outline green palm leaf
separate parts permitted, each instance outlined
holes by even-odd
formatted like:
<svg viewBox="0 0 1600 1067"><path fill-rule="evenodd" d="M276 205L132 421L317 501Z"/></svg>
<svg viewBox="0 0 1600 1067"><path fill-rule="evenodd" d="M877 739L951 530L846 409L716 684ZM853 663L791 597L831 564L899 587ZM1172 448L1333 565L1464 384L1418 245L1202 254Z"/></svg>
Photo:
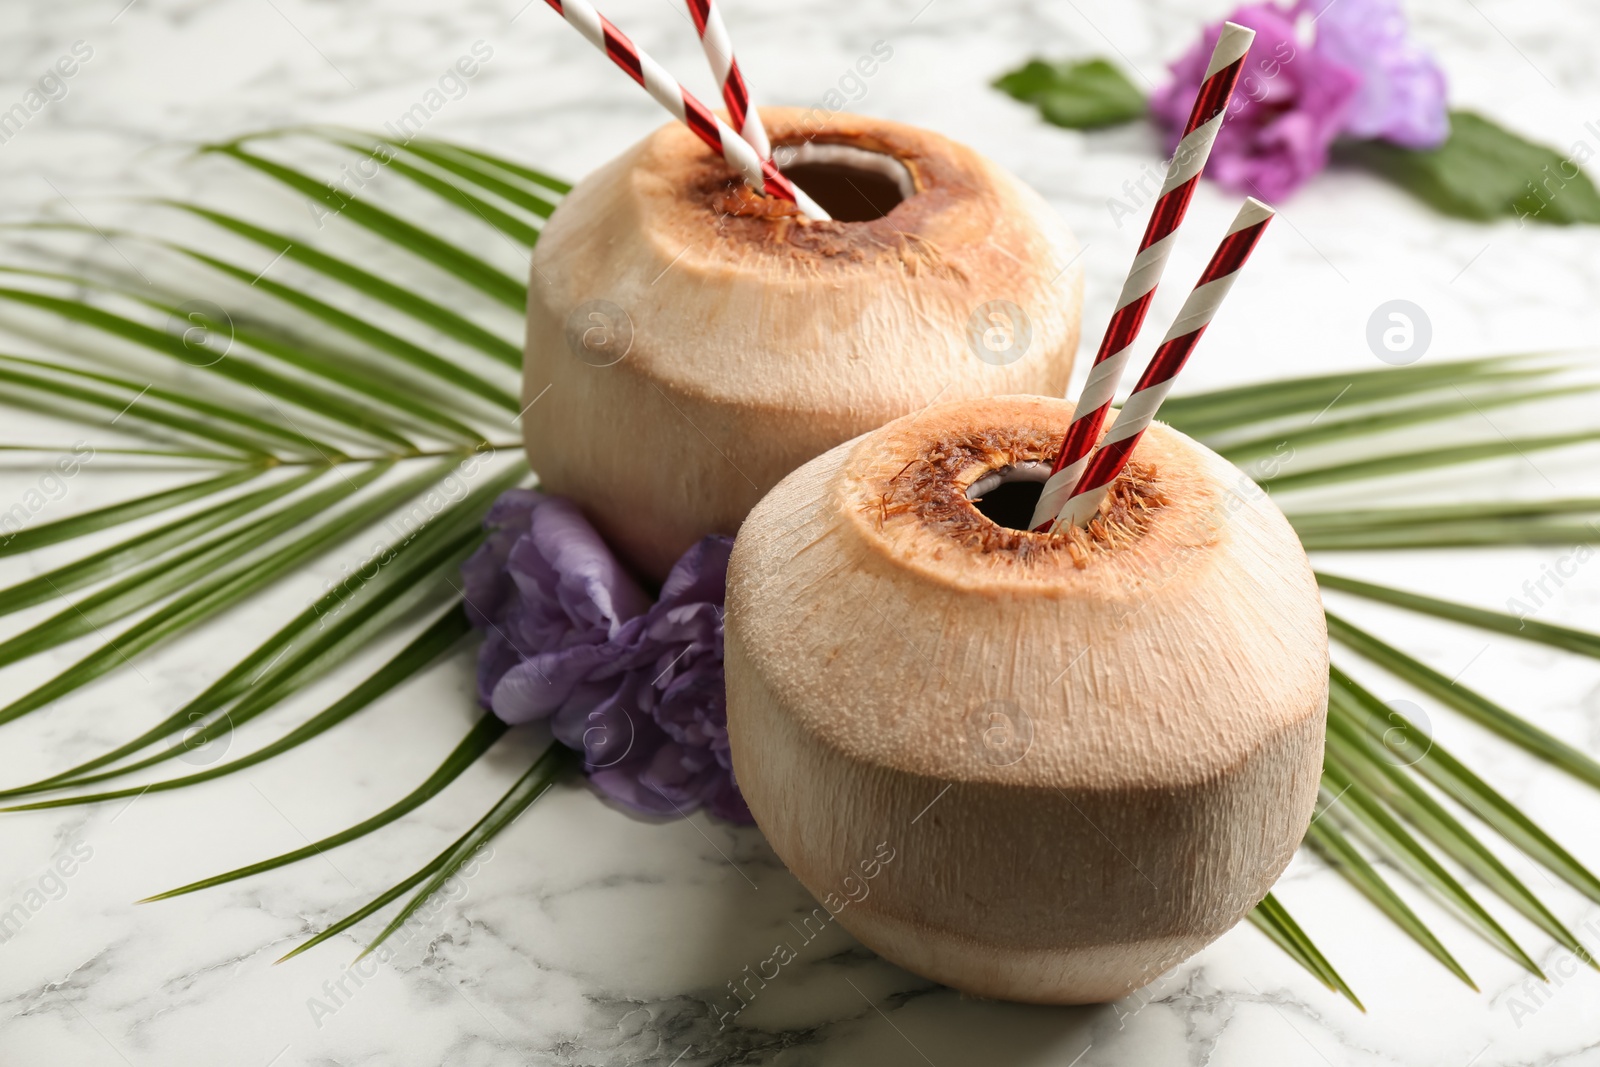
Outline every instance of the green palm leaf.
<svg viewBox="0 0 1600 1067"><path fill-rule="evenodd" d="M241 457L224 453L179 449L100 447L94 449L96 456L155 458L175 461L198 460L209 466L220 464L231 465L241 461ZM72 453L72 446L40 444L0 444L0 452L44 454L58 457ZM138 464L130 463L129 466L148 467L148 464ZM264 457L263 464L270 461L270 457Z"/></svg>
<svg viewBox="0 0 1600 1067"><path fill-rule="evenodd" d="M394 821L432 798L468 768L502 736L507 728L506 724L491 714L484 714L458 745L421 785L384 810L344 830L283 854L144 898L139 902L144 903L167 899L261 873L321 854L366 835Z"/></svg>
<svg viewBox="0 0 1600 1067"><path fill-rule="evenodd" d="M210 442L239 448L241 461L269 459L269 448L260 441L241 436L211 424L171 413L143 403L145 396L159 402L171 402L173 395L150 384L141 386L133 382L71 368L55 366L38 361L0 355L0 363L13 365L0 367L0 381L52 397L116 413L116 418L128 417L132 423L148 423ZM13 369L17 363L47 368L65 377L91 380L117 386L125 391L116 393ZM271 434L288 436L296 450L303 446L303 439L273 426ZM216 412L204 411L209 415L223 416L226 411L219 406L190 403L197 410L216 406ZM246 421L235 412L235 421Z"/></svg>
<svg viewBox="0 0 1600 1067"><path fill-rule="evenodd" d="M570 192L571 185L563 181L528 167L524 164L469 146L424 139L414 139L406 145L408 150L432 159L436 157L453 158L471 163L487 164L489 170L502 172L559 194Z"/></svg>
<svg viewBox="0 0 1600 1067"><path fill-rule="evenodd" d="M425 473L359 503L264 556L248 558L195 585L60 674L0 710L0 724L41 707L128 662L131 657L232 606L324 552L424 490L437 476ZM324 499L335 502L356 492L382 471L381 465L345 478L343 485L294 504L273 516L272 533L276 536L311 522L325 509ZM247 535L252 542L261 539L262 531L256 530Z"/></svg>
<svg viewBox="0 0 1600 1067"><path fill-rule="evenodd" d="M1393 762L1392 753L1336 713L1330 717L1328 739L1329 761L1366 787L1372 795L1412 825L1439 849L1564 947L1585 960L1589 955L1579 941L1501 860L1411 776Z"/></svg>
<svg viewBox="0 0 1600 1067"><path fill-rule="evenodd" d="M444 200L475 213L493 228L511 240L521 243L523 247L530 247L538 241L539 230L524 220L501 209L489 201L469 192L460 185L407 163L401 158L396 157L389 160L385 165L387 169L401 175ZM370 155L374 149L373 145L365 148L353 141L335 141L356 153ZM553 206L538 200L545 208L543 214L547 217Z"/></svg>
<svg viewBox="0 0 1600 1067"><path fill-rule="evenodd" d="M120 573L130 566L150 560L201 535L254 513L261 507L296 491L320 476L320 471L310 470L185 516L158 528L136 536L46 573L0 590L0 616L37 605Z"/></svg>
<svg viewBox="0 0 1600 1067"><path fill-rule="evenodd" d="M1570 628L1393 589L1375 584L1318 572L1316 578L1323 588L1334 589L1437 617L1454 621L1595 658L1600 658L1600 635Z"/></svg>
<svg viewBox="0 0 1600 1067"><path fill-rule="evenodd" d="M359 573L326 594L191 701L129 742L42 781L0 792L0 796L36 792L43 789L76 786L142 769L182 753L176 746L113 771L92 776L88 774L186 730L190 745L204 745L271 709L339 659L344 651L363 642L414 600L453 582L440 583L481 539L478 516L492 498L519 479L515 469L501 476L411 538L387 548L376 558L377 572L371 579ZM240 697L220 720L208 718Z"/></svg>
<svg viewBox="0 0 1600 1067"><path fill-rule="evenodd" d="M266 459L275 450L287 446L297 457L325 459L307 439L303 431L289 423L280 410L274 412L279 422L239 409L237 396L217 395L215 401L168 389L149 379L142 382L68 364L1 355L0 360L15 365L27 365L72 381L102 383L124 391L117 402L120 415L144 422L154 422L226 443L236 443L249 457ZM151 407L150 401L198 413L211 421L198 422ZM170 356L189 351L175 338L173 346L162 353ZM42 377L52 389L59 390L64 383ZM251 436L237 437L240 430ZM226 423L228 427L217 427L217 422Z"/></svg>
<svg viewBox="0 0 1600 1067"><path fill-rule="evenodd" d="M1394 525L1364 530L1307 531L1301 540L1307 551L1403 550L1408 549L1458 547L1565 546L1584 543L1586 538L1594 536L1592 527L1587 524L1554 523L1535 520L1522 522L1460 521L1406 526Z"/></svg>
<svg viewBox="0 0 1600 1067"><path fill-rule="evenodd" d="M1326 958L1272 893L1268 894L1248 916L1251 922L1292 958L1328 988L1344 996L1364 1012L1365 1007Z"/></svg>
<svg viewBox="0 0 1600 1067"><path fill-rule="evenodd" d="M1 272L64 282L129 298L165 315L168 322L192 323L264 354L343 388L347 395L378 401L422 424L465 441L476 442L481 435L439 409L438 402L426 403L419 391L390 387L391 368L376 369L326 347L312 347L231 321L216 321L202 307L184 306L150 296L143 289L131 285L87 280L53 271L0 268ZM175 244L163 242L161 246L180 252L251 285L294 293L263 278L251 279L245 271ZM408 444L404 439L380 426L379 431L389 437L390 443ZM92 227L61 227L79 232L94 232ZM278 429L269 422L263 426L270 431Z"/></svg>
<svg viewBox="0 0 1600 1067"><path fill-rule="evenodd" d="M1511 439L1501 439L1399 453L1390 453L1366 459L1335 463L1320 467L1271 475L1260 479L1262 486L1273 490L1300 489L1343 482L1393 476L1446 467L1456 467L1487 460L1575 446L1600 440L1600 429Z"/></svg>
<svg viewBox="0 0 1600 1067"><path fill-rule="evenodd" d="M291 168L246 151L235 145L220 145L211 150L231 157L287 186L302 195L325 202L344 217L454 276L520 314L526 307L526 291L523 283L504 274L456 246L359 199L345 196L329 186L308 177Z"/></svg>
<svg viewBox="0 0 1600 1067"><path fill-rule="evenodd" d="M1297 448L1369 437L1403 428L1443 421L1497 407L1517 406L1541 400L1571 396L1575 391L1571 386L1517 391L1496 390L1473 397L1463 395L1457 399L1431 400L1418 404L1372 411L1363 410L1348 417L1323 420L1316 424L1298 427L1291 432L1270 433L1225 445L1218 450L1233 463L1244 464L1254 458L1269 456L1286 444ZM1597 386L1589 386L1586 391L1592 391Z"/></svg>
<svg viewBox="0 0 1600 1067"><path fill-rule="evenodd" d="M1184 432L1199 437L1213 436L1225 431L1331 409L1337 406L1377 402L1386 403L1432 390L1444 390L1468 384L1509 384L1530 381L1548 372L1544 366L1518 362L1514 356L1438 363L1276 380L1194 394L1169 397L1160 408L1163 420Z"/></svg>
<svg viewBox="0 0 1600 1067"><path fill-rule="evenodd" d="M38 810L96 803L185 787L231 774L290 751L345 720L424 669L472 630L464 612L457 605L439 618L381 668L340 699L276 741L239 758L188 775L125 788L24 803L1 809L9 811ZM66 784L76 787L119 776L134 768L125 768L117 771L82 776ZM198 748L202 743L185 737L185 748ZM10 790L0 795L14 795L27 790Z"/></svg>
<svg viewBox="0 0 1600 1067"><path fill-rule="evenodd" d="M318 183L288 157L308 136L319 151L376 153L383 139L364 131L318 128L267 132L210 147L210 153L335 210L347 230L378 238L393 257L343 256L290 237L270 221L173 199L155 203L262 250L264 266L230 261L205 242L117 231L151 253L214 282L232 323L186 310L191 283L141 286L110 272L99 278L65 257L46 266L0 265L18 284L0 288L0 302L113 340L125 371L112 374L99 350L68 351L50 335L15 331L45 351L0 356L0 403L128 436L95 453L204 467L196 481L24 529L0 544L0 555L19 555L96 532L129 529L79 557L38 567L0 593L0 615L71 594L73 606L0 641L0 664L97 633L100 640L78 663L0 709L0 723L50 703L269 590L315 557L342 547L436 488L468 456L490 452L511 427L485 431L520 410L511 373L519 368L525 285L430 224L468 219L491 227L525 259L567 185L513 159L431 139L389 147L384 165L437 206L414 217ZM1349 499L1287 510L1308 550L1398 550L1442 545L1587 544L1597 540L1600 499L1544 499L1464 505L1414 505L1373 488L1394 475L1467 471L1473 463L1600 440L1592 427L1484 439L1481 413L1496 408L1515 418L1594 386L1565 380L1576 364L1569 356L1516 356L1309 376L1169 398L1162 416L1238 461L1269 467L1282 447L1314 455L1261 477L1273 492L1318 488ZM330 590L292 618L264 625L255 649L139 735L49 777L4 791L24 808L63 807L194 786L292 752L392 691L460 641L468 625L448 586L491 498L526 475L522 467L500 473L389 546L392 558L371 575ZM1597 900L1600 882L1485 781L1436 744L1410 763L1384 744L1396 715L1334 668L1325 774L1331 804L1314 824L1307 842L1448 970L1471 979L1365 856L1368 848L1459 915L1473 932L1528 969L1531 959L1440 860L1452 862L1570 951L1591 957L1554 915L1433 793L1467 809L1500 837ZM222 765L146 784L128 777L217 738L288 703L334 662L364 655L376 636L431 618L355 688L276 740ZM1339 618L1328 618L1333 639L1423 692L1591 785L1600 785L1600 762ZM578 757L553 745L479 822L419 870L289 954L300 953L412 893L372 946L392 935L471 854L524 810ZM1323 587L1593 657L1600 636L1322 573ZM377 830L412 811L474 763L504 728L488 715L435 772L389 808L314 845L173 891L179 893L276 868ZM1327 987L1360 1002L1282 904L1270 894L1250 916L1255 925ZM182 340L148 321L176 316L231 335L235 348L215 366L198 366ZM400 283L392 271L419 273L460 289L484 307L479 323L425 283ZM1425 427L1444 445L1396 446L1400 432ZM33 233L86 231L79 223L36 222ZM27 441L0 446L7 454L61 452ZM281 258L309 283L266 275Z"/></svg>
<svg viewBox="0 0 1600 1067"><path fill-rule="evenodd" d="M1347 531L1360 532L1375 528L1514 519L1543 519L1558 515L1600 514L1600 497L1491 503L1487 502L1453 505L1308 511L1290 508L1286 513L1298 530L1314 533ZM1589 529L1590 536L1596 536L1596 530Z"/></svg>
<svg viewBox="0 0 1600 1067"><path fill-rule="evenodd" d="M1312 849L1324 857L1332 866L1385 914L1391 921L1476 992L1477 985L1433 933L1344 835L1326 820L1314 819L1308 829L1306 840ZM1321 811L1325 811L1332 794L1325 793Z"/></svg>
<svg viewBox="0 0 1600 1067"><path fill-rule="evenodd" d="M403 437L378 425L362 407L342 401L330 394L240 360L224 358L204 366L203 369L259 391L265 397L281 399L332 422L360 430L382 443L397 444L410 451L416 447ZM177 336L80 302L27 291L0 287L0 299L51 311L71 322L89 326L170 358L185 366L194 366L192 353ZM311 438L285 415L292 430L278 433L330 460L344 456L333 444Z"/></svg>
<svg viewBox="0 0 1600 1067"><path fill-rule="evenodd" d="M1376 742L1386 746L1439 789L1532 858L1549 869L1592 900L1600 902L1600 881L1567 851L1512 804L1431 738L1425 744L1414 739L1428 736L1415 725L1342 673L1337 673L1338 689L1345 698L1330 698L1330 715L1344 717L1352 729L1365 730Z"/></svg>
<svg viewBox="0 0 1600 1067"><path fill-rule="evenodd" d="M260 476L263 472L258 467L234 471L93 510L18 531L0 544L0 556L29 552L42 547L70 540L120 525L226 491Z"/></svg>
<svg viewBox="0 0 1600 1067"><path fill-rule="evenodd" d="M203 218L280 256L295 261L444 334L474 348L509 367L521 368L521 353L518 347L439 304L334 256L297 244L289 238L223 212L174 201L160 201L165 206Z"/></svg>
<svg viewBox="0 0 1600 1067"><path fill-rule="evenodd" d="M1399 821L1386 807L1347 771L1345 765L1336 753L1327 758L1324 775L1325 806L1342 801L1341 812L1365 837L1376 845L1392 863L1419 883L1431 889L1487 940L1534 974L1543 977L1537 965L1492 916L1467 890ZM1433 952L1431 932L1422 946Z"/></svg>
<svg viewBox="0 0 1600 1067"><path fill-rule="evenodd" d="M409 340L310 294L183 244L170 241L158 241L161 246L204 265L223 275L273 297L323 324L367 345L382 354L395 357L424 374L511 411L519 410L516 398L507 390L493 384ZM87 227L61 226L72 231ZM436 394L423 393L438 402Z"/></svg>
<svg viewBox="0 0 1600 1067"><path fill-rule="evenodd" d="M414 141L405 146L405 151L436 166L454 176L491 193L541 218L548 218L556 206L549 197L529 190L526 184L519 183L518 179L561 193L568 191L564 184L526 169L508 170L504 163L483 165L489 161L486 157L442 144Z"/></svg>
<svg viewBox="0 0 1600 1067"><path fill-rule="evenodd" d="M553 743L470 832L452 848L435 859L432 872L408 903L362 952L363 956L371 952L402 926L418 908L485 843L506 828L568 771L576 767L580 761L576 753L557 743Z"/></svg>
<svg viewBox="0 0 1600 1067"><path fill-rule="evenodd" d="M7 791L0 795L20 795L51 788L74 787L137 771L181 755L186 749L202 747L275 707L338 658L340 651L360 644L416 598L438 588L439 571L458 564L482 537L474 531L444 542L429 553L384 573L383 588L357 607L340 615L336 626L294 649L294 653L275 660L249 681L250 690L218 718L206 720L206 712L223 704L213 696L218 691L238 696L236 687L217 687L207 691L213 699L193 701L128 742L51 778ZM120 760L181 732L184 742L127 765L94 775L86 773Z"/></svg>
<svg viewBox="0 0 1600 1067"><path fill-rule="evenodd" d="M1600 762L1484 697L1331 613L1326 613L1330 636L1400 678L1531 753L1557 766L1590 785L1600 788Z"/></svg>
<svg viewBox="0 0 1600 1067"><path fill-rule="evenodd" d="M186 589L206 575L214 574L226 561L245 554L295 530L343 500L383 472L376 465L346 481L337 482L304 499L284 506L264 520L202 540L178 555L143 568L77 602L70 602L61 612L0 644L0 666L24 659L81 636L100 632L100 628Z"/></svg>
<svg viewBox="0 0 1600 1067"><path fill-rule="evenodd" d="M129 656L228 606L372 522L423 491L440 476L434 471L424 471L346 510L258 560L243 560L196 586L85 659L0 711L1 722L36 709L115 667L111 654ZM295 639L306 635L312 623L343 603L345 596L356 596L379 583L361 583L360 590L334 589L204 693L137 740L64 773L75 773L96 768L186 727L268 675L267 655L286 656ZM297 530L323 511L320 493L279 513L272 526ZM340 495L357 492L382 471L380 467L356 476L362 481L332 487L328 492ZM416 540L424 546L452 528L441 523ZM515 480L520 472L509 472L490 486L496 490Z"/></svg>

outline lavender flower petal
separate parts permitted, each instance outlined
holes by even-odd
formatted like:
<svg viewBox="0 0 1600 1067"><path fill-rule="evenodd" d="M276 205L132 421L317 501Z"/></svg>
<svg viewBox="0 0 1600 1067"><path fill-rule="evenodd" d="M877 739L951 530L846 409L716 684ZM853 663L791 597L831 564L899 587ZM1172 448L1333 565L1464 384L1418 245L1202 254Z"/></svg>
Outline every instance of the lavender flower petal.
<svg viewBox="0 0 1600 1067"><path fill-rule="evenodd" d="M1283 199L1326 166L1332 142L1344 128L1352 100L1361 84L1359 73L1298 40L1291 11L1260 3L1239 8L1228 19L1256 30L1257 35L1245 63L1227 116L1214 143L1205 174L1227 187L1271 201ZM1169 147L1175 149L1222 27L1219 23L1208 28L1199 42L1170 67L1174 80L1151 95L1151 114L1169 130Z"/></svg>
<svg viewBox="0 0 1600 1067"><path fill-rule="evenodd" d="M753 821L732 776L727 734L723 662L722 606L731 538L710 536L691 548L673 569L653 605L575 507L566 501L523 490L505 494L490 513L491 536L462 568L471 617L485 635L479 658L479 699L505 722L521 723L549 717L556 740L582 753L590 781L600 792L631 810L654 815L684 814L705 806L715 816L739 822Z"/></svg>
<svg viewBox="0 0 1600 1067"><path fill-rule="evenodd" d="M1449 132L1445 76L1430 54L1413 39L1398 0L1301 0L1296 9L1315 18L1316 35L1314 49L1320 54L1359 73L1361 82L1351 104L1343 132L1355 138L1387 140L1413 149L1430 149L1443 143Z"/></svg>

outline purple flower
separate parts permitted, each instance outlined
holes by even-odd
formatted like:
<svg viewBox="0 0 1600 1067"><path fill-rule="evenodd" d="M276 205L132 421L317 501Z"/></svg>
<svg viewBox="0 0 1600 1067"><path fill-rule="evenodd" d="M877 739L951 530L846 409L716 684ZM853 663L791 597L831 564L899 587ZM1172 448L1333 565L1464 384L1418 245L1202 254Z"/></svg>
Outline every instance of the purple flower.
<svg viewBox="0 0 1600 1067"><path fill-rule="evenodd" d="M1299 0L1290 8L1261 4L1240 7L1228 19L1257 31L1205 172L1225 186L1272 201L1284 198L1327 165L1331 143L1339 136L1387 140L1414 149L1438 147L1449 133L1444 76L1429 54L1410 38L1398 0ZM1200 41L1172 66L1173 81L1151 96L1151 112L1169 130L1169 142L1175 149L1222 27L1219 23L1208 28ZM1297 33L1297 21L1307 33Z"/></svg>
<svg viewBox="0 0 1600 1067"><path fill-rule="evenodd" d="M712 536L693 547L676 563L654 605L571 503L529 490L512 490L498 500L486 520L489 538L462 567L469 617L486 634L479 656L479 699L504 721L519 723L549 717L555 738L583 754L590 781L601 791L629 808L651 814L685 814L702 806L718 817L741 822L753 821L733 779L727 739L723 662L722 606L731 538Z"/></svg>
<svg viewBox="0 0 1600 1067"><path fill-rule="evenodd" d="M644 613L650 601L571 502L526 490L510 490L499 498L486 518L491 536L462 567L467 608L475 625L487 632L479 663L479 700L510 724L544 718L571 701L584 702L589 696L586 683L617 655L609 643L627 621Z"/></svg>
<svg viewBox="0 0 1600 1067"><path fill-rule="evenodd" d="M1229 188L1271 201L1281 200L1326 166L1332 141L1343 129L1361 80L1358 72L1296 39L1293 12L1266 4L1241 7L1228 20L1254 29L1257 33L1206 167L1207 174ZM1208 28L1202 39L1170 68L1175 80L1152 95L1150 104L1153 115L1169 129L1171 146L1176 147L1222 27L1218 24Z"/></svg>
<svg viewBox="0 0 1600 1067"><path fill-rule="evenodd" d="M1296 11L1314 16L1316 33L1314 51L1360 74L1361 83L1351 105L1343 133L1359 138L1387 140L1412 149L1431 149L1443 143L1449 132L1445 77L1429 53L1408 37L1408 25L1397 0L1300 0Z"/></svg>

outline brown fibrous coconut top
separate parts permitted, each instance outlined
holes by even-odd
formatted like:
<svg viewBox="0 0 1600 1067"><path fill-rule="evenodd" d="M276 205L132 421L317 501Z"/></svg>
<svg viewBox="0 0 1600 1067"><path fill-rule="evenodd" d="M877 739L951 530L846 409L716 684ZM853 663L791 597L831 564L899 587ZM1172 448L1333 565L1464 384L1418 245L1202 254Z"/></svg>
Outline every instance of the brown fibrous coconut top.
<svg viewBox="0 0 1600 1067"><path fill-rule="evenodd" d="M1120 596L1148 581L1201 572L1216 548L1228 538L1239 490L1227 481L1226 465L1160 422L1151 425L1088 527L1039 533L1002 526L985 515L967 495L972 486L989 473L1017 464L1049 462L1055 455L1071 420L1071 405L1050 398L1011 396L939 404L858 440L835 491L838 504L871 554L965 588L1020 595L1048 588L1058 597Z"/></svg>
<svg viewBox="0 0 1600 1067"><path fill-rule="evenodd" d="M679 123L663 127L580 183L553 213L534 252L529 322L545 316L561 323L588 301L605 301L624 311L632 331L627 357L604 374L638 379L653 403L659 386L680 409L668 421L707 425L695 402L746 413L759 409L784 425L798 412L817 421L817 437L836 443L917 407L924 395L908 378L941 382L950 397L1018 392L1061 393L1066 389L1077 338L1081 288L1078 244L1066 226L1035 193L974 151L929 131L878 119L836 114L819 118L799 109L762 109L763 118L777 145L807 140L890 155L910 175L913 192L880 218L814 222L796 217L782 201L752 194L722 159ZM1031 343L1021 358L1000 367L974 353L970 334L977 309L1000 301L1020 309L1031 325ZM759 484L768 446L759 440L732 444L718 437L718 449Z"/></svg>
<svg viewBox="0 0 1600 1067"><path fill-rule="evenodd" d="M969 149L929 131L864 116L833 113L820 122L801 109L762 109L775 147L807 143L844 145L892 157L907 170L915 191L881 218L848 222L807 220L791 202L753 192L721 157L695 142L685 131L668 128L652 146L652 172L666 175L687 194L684 203L708 214L722 248L729 254L749 251L806 264L812 269L895 260L912 274L937 271L965 281L973 246L984 246L992 236L1004 244L1020 244L1020 234L1010 232L1012 207L988 164ZM1025 262L1034 249L1019 247L1009 250L1014 258Z"/></svg>
<svg viewBox="0 0 1600 1067"><path fill-rule="evenodd" d="M1068 526L1045 534L1002 526L980 512L966 492L985 473L1023 462L1051 460L1059 450L1064 436L1036 427L991 427L931 437L889 484L876 503L863 503L864 510L877 513L881 522L896 514L911 513L924 525L971 551L1011 554L1019 563L1066 553L1077 568L1085 567L1094 554L1114 551L1143 535L1152 513L1166 504L1159 472L1154 465L1132 460L1113 482L1100 509L1087 527Z"/></svg>

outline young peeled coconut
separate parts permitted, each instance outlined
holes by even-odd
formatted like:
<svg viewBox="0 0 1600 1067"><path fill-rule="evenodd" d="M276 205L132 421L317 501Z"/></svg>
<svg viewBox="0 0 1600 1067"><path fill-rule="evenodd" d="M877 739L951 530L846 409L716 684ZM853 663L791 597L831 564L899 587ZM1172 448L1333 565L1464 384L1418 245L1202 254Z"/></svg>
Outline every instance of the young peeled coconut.
<svg viewBox="0 0 1600 1067"><path fill-rule="evenodd" d="M766 108L761 112L785 172L830 210L836 221L810 223L784 202L754 195L725 164L681 124L665 126L579 183L551 216L534 251L530 285L522 418L528 458L545 490L575 500L608 542L643 574L659 579L688 547L708 533L734 534L749 509L792 469L840 442L939 400L1024 392L1061 396L1066 389L1078 337L1081 288L1077 243L1068 228L1036 194L974 151L927 131L874 118Z"/></svg>
<svg viewBox="0 0 1600 1067"><path fill-rule="evenodd" d="M1319 784L1327 692L1325 621L1307 558L1282 513L1236 468L1179 432L1153 424L1088 529L1047 536L996 524L968 496L989 493L982 507L1025 527L1033 498L1003 502L1017 480L1042 482L1071 418L1071 404L1042 398L1005 397L939 404L832 449L791 474L750 513L730 561L726 626L727 713L734 774L762 830L789 869L861 941L898 965L975 995L1039 1003L1099 1002L1126 995L1212 941L1246 915L1277 879L1306 831Z"/></svg>

